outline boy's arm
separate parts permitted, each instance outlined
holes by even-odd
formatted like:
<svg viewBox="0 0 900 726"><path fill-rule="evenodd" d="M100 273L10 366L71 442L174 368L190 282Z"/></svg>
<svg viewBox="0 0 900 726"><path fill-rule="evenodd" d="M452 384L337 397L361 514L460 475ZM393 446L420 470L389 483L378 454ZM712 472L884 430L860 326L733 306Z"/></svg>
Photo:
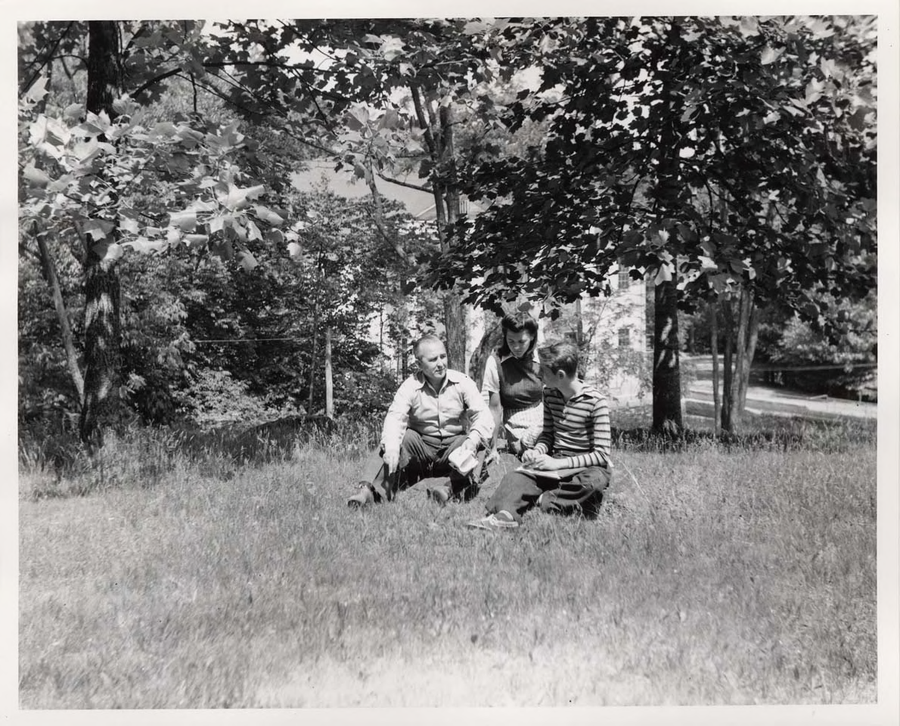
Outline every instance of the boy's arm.
<svg viewBox="0 0 900 726"><path fill-rule="evenodd" d="M543 392L543 429L532 451L536 454L547 454L552 450L554 442L554 423L550 405L548 399L548 395L552 395L549 389L545 388Z"/></svg>

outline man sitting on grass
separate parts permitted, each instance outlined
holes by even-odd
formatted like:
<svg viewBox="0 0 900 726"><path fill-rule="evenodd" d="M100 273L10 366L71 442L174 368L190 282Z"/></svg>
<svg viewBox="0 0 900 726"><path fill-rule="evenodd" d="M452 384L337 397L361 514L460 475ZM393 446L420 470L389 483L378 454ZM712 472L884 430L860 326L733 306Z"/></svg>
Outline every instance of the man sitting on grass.
<svg viewBox="0 0 900 726"><path fill-rule="evenodd" d="M566 341L543 345L538 351L542 381L544 385L544 419L543 430L534 447L525 451L522 456L523 466L506 474L487 503L488 517L468 524L473 527L491 530L505 530L519 527L524 513L533 506L539 506L542 511L563 514L581 513L589 517L596 516L611 477L609 408L606 399L597 389L577 378L578 351L576 346Z"/></svg>
<svg viewBox="0 0 900 726"><path fill-rule="evenodd" d="M463 475L450 466L449 455L457 448L464 448L473 456L484 442L490 441L494 426L494 420L474 382L465 374L447 368L447 354L443 342L434 335L425 335L414 344L413 351L420 369L400 386L387 413L383 427L380 452L371 458L365 469L366 474L359 484L360 491L349 498L348 505L360 507L372 503L392 499L401 486L410 486L427 477L448 477L448 481L436 483L427 490L428 496L440 504L474 494L475 485L471 473Z"/></svg>

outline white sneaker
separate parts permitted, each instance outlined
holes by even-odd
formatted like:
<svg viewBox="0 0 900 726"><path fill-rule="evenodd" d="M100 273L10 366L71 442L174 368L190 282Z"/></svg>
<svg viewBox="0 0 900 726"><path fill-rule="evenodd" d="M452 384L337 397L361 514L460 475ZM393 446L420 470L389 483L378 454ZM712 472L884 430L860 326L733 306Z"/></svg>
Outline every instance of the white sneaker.
<svg viewBox="0 0 900 726"><path fill-rule="evenodd" d="M519 527L520 525L510 513L502 509L501 511L494 514L490 514L479 520L472 521L466 524L468 527L488 530L490 531L511 530Z"/></svg>

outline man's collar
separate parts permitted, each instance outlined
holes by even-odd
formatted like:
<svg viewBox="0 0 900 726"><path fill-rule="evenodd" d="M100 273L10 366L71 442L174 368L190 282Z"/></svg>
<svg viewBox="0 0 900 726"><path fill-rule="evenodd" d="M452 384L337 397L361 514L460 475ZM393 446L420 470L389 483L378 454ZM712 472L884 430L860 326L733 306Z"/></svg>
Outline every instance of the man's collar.
<svg viewBox="0 0 900 726"><path fill-rule="evenodd" d="M447 369L446 374L446 380L450 383L460 383L465 377L464 373L451 369ZM415 374L415 380L419 388L421 388L425 385L426 379L422 371L417 371Z"/></svg>

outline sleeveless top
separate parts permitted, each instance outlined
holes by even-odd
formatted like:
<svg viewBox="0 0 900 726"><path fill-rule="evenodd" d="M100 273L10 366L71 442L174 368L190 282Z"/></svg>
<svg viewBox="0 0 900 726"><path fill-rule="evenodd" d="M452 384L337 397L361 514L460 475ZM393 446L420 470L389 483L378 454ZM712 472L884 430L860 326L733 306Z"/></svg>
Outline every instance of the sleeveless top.
<svg viewBox="0 0 900 726"><path fill-rule="evenodd" d="M504 418L508 418L508 413L533 407L542 403L543 388L538 364L530 357L524 360L511 355L501 360L499 355L495 354L498 369L500 402L504 413Z"/></svg>

